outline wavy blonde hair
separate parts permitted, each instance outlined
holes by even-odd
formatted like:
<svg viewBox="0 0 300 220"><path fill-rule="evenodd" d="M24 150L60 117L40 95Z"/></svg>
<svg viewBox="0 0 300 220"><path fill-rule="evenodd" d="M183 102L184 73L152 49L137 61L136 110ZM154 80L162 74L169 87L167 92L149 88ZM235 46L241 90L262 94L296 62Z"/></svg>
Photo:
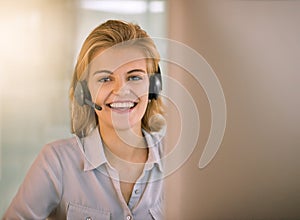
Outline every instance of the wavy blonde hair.
<svg viewBox="0 0 300 220"><path fill-rule="evenodd" d="M104 50L119 44L125 44L139 48L145 55L147 62L147 73L150 75L158 71L158 64L160 57L156 47L153 41L146 32L142 29L138 25L117 20L109 20L95 28L89 35L84 42L78 57L74 72L69 93L71 106L71 131L80 137L87 136L98 124L98 120L94 109L87 105L81 106L78 104L74 97L74 91L76 86L79 81L88 79L88 67L90 63L100 50ZM159 95L158 98L154 99L149 102L145 113L142 119L142 128L149 132L158 132L165 124L163 117L156 117L164 115L163 103L161 98Z"/></svg>

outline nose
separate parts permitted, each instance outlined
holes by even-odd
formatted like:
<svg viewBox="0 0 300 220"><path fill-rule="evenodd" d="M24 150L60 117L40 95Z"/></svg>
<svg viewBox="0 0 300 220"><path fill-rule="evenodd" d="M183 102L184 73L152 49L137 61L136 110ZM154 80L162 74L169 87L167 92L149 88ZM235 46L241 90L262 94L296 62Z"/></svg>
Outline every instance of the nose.
<svg viewBox="0 0 300 220"><path fill-rule="evenodd" d="M126 80L122 79L121 80L120 78L116 80L114 84L113 92L115 95L119 95L120 96L125 95L130 93Z"/></svg>

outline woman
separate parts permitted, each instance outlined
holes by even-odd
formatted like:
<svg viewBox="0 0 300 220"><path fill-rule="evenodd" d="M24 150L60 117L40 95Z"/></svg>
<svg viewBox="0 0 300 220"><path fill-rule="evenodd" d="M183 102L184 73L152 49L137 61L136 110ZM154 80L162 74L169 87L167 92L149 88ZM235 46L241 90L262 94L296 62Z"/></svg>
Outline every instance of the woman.
<svg viewBox="0 0 300 220"><path fill-rule="evenodd" d="M33 164L19 190L2 219L129 219L163 219L163 193L162 185L163 169L161 161L162 155L162 147L160 129L165 125L162 119L163 109L161 98L158 93L161 89L161 77L158 64L159 55L154 44L145 31L137 25L115 20L110 20L94 29L84 42L76 65L71 86L70 93L72 116L72 130L75 137L64 140L60 140L45 146Z"/></svg>

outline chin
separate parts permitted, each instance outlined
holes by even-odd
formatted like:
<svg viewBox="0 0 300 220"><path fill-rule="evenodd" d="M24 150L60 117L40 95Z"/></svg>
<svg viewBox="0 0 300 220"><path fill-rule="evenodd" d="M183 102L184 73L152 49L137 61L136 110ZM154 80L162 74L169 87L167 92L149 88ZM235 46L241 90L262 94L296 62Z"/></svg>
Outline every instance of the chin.
<svg viewBox="0 0 300 220"><path fill-rule="evenodd" d="M135 129L141 129L142 125L141 127L141 121L134 122L122 121L116 121L118 122L112 125L115 130L123 131Z"/></svg>

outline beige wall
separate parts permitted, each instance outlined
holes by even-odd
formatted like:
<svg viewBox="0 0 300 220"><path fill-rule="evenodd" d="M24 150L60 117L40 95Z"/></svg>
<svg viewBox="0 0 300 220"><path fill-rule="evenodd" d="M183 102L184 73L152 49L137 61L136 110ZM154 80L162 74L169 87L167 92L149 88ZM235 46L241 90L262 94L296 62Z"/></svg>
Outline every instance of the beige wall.
<svg viewBox="0 0 300 220"><path fill-rule="evenodd" d="M169 37L182 42L193 48L205 58L214 70L223 88L227 106L227 124L223 141L216 155L210 164L203 169L199 169L197 166L209 133L211 116L207 98L201 87L196 84L190 73L171 67L171 76L181 81L193 96L199 110L199 116L201 120L201 132L197 147L187 162L167 179L167 219L299 219L300 189L300 138L300 100L299 96L300 92L300 46L299 42L300 36L300 1L220 1L170 0L169 5ZM169 133L169 142L177 138L178 134L174 128L177 118L170 112Z"/></svg>

